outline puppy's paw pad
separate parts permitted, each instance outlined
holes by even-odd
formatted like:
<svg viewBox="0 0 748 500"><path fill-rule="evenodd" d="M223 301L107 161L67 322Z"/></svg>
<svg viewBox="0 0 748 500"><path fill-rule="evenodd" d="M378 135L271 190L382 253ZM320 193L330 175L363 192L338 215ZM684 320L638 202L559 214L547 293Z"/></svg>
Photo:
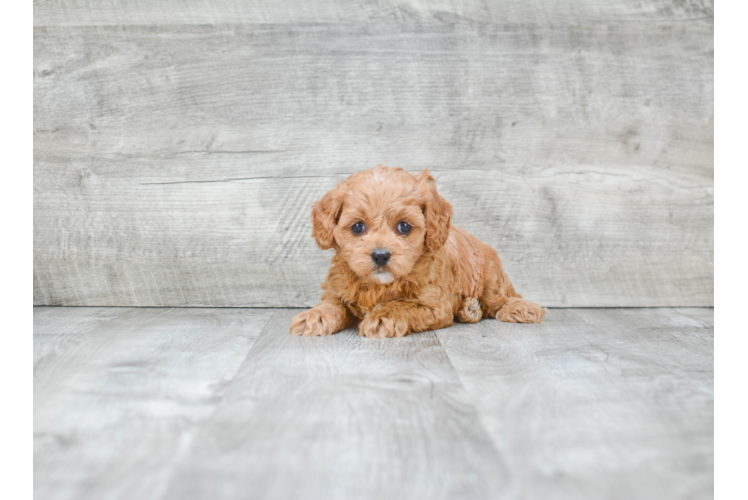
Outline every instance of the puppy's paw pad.
<svg viewBox="0 0 748 500"><path fill-rule="evenodd" d="M290 326L290 333L294 336L324 336L334 333L334 326L332 321L322 312L316 309L311 309L297 314L293 319Z"/></svg>

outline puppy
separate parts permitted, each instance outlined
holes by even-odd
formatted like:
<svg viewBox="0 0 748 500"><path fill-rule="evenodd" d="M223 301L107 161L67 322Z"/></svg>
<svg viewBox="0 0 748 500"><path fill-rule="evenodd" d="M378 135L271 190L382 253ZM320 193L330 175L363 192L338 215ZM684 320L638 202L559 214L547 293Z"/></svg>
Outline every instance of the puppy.
<svg viewBox="0 0 748 500"><path fill-rule="evenodd" d="M322 287L324 293L318 306L294 316L289 331L296 336L320 336L333 334L357 323L360 335L379 338L394 337L451 326L456 318L461 322L474 323L486 316L507 322L541 323L546 311L517 293L503 270L497 252L462 229L450 225L454 208L437 193L434 179L426 169L415 176L398 168L378 167L354 174L315 203L312 210L313 236L319 248L335 250L328 276Z"/></svg>

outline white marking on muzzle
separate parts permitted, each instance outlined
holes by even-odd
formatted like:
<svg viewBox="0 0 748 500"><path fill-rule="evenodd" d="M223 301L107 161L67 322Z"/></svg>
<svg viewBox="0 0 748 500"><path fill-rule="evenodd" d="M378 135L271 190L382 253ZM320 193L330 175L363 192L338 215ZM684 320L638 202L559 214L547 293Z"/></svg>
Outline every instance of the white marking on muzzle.
<svg viewBox="0 0 748 500"><path fill-rule="evenodd" d="M388 284L394 282L394 277L390 272L377 271L372 274L373 279L377 281L382 284Z"/></svg>

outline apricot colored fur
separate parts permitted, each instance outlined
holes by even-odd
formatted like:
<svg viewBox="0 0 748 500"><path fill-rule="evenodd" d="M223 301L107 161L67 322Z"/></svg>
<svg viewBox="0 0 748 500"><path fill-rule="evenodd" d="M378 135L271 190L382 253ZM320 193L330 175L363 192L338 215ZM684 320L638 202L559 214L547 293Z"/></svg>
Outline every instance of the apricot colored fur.
<svg viewBox="0 0 748 500"><path fill-rule="evenodd" d="M502 267L496 251L465 231L450 224L453 208L437 192L434 180L427 169L415 175L398 168L378 167L354 174L315 203L312 210L313 236L321 249L336 249L327 278L322 285L324 292L318 305L295 316L289 329L293 335L315 336L332 334L357 323L360 334L367 337L401 337L411 333L447 327L457 319L462 322L475 322L488 317L508 322L541 323L546 310L517 294ZM378 268L371 258L373 249L387 249L392 256L385 266ZM406 221L412 228L408 234L400 234L397 229L400 221ZM351 228L356 222L364 222L366 230L357 236Z"/></svg>

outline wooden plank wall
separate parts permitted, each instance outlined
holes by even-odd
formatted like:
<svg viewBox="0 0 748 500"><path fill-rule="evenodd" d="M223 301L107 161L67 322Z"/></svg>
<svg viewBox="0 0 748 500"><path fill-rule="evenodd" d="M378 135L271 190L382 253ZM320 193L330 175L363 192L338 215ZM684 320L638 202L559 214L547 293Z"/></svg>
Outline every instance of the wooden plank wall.
<svg viewBox="0 0 748 500"><path fill-rule="evenodd" d="M518 291L546 306L712 306L713 294L713 2L615 0L378 2L333 0L300 2L144 0L62 1L35 1L34 54L34 304L41 305L178 306L302 306L315 304L331 253L318 250L310 236L310 204L347 175L382 162L410 170L433 169L441 193L455 206L455 223L497 248Z"/></svg>

